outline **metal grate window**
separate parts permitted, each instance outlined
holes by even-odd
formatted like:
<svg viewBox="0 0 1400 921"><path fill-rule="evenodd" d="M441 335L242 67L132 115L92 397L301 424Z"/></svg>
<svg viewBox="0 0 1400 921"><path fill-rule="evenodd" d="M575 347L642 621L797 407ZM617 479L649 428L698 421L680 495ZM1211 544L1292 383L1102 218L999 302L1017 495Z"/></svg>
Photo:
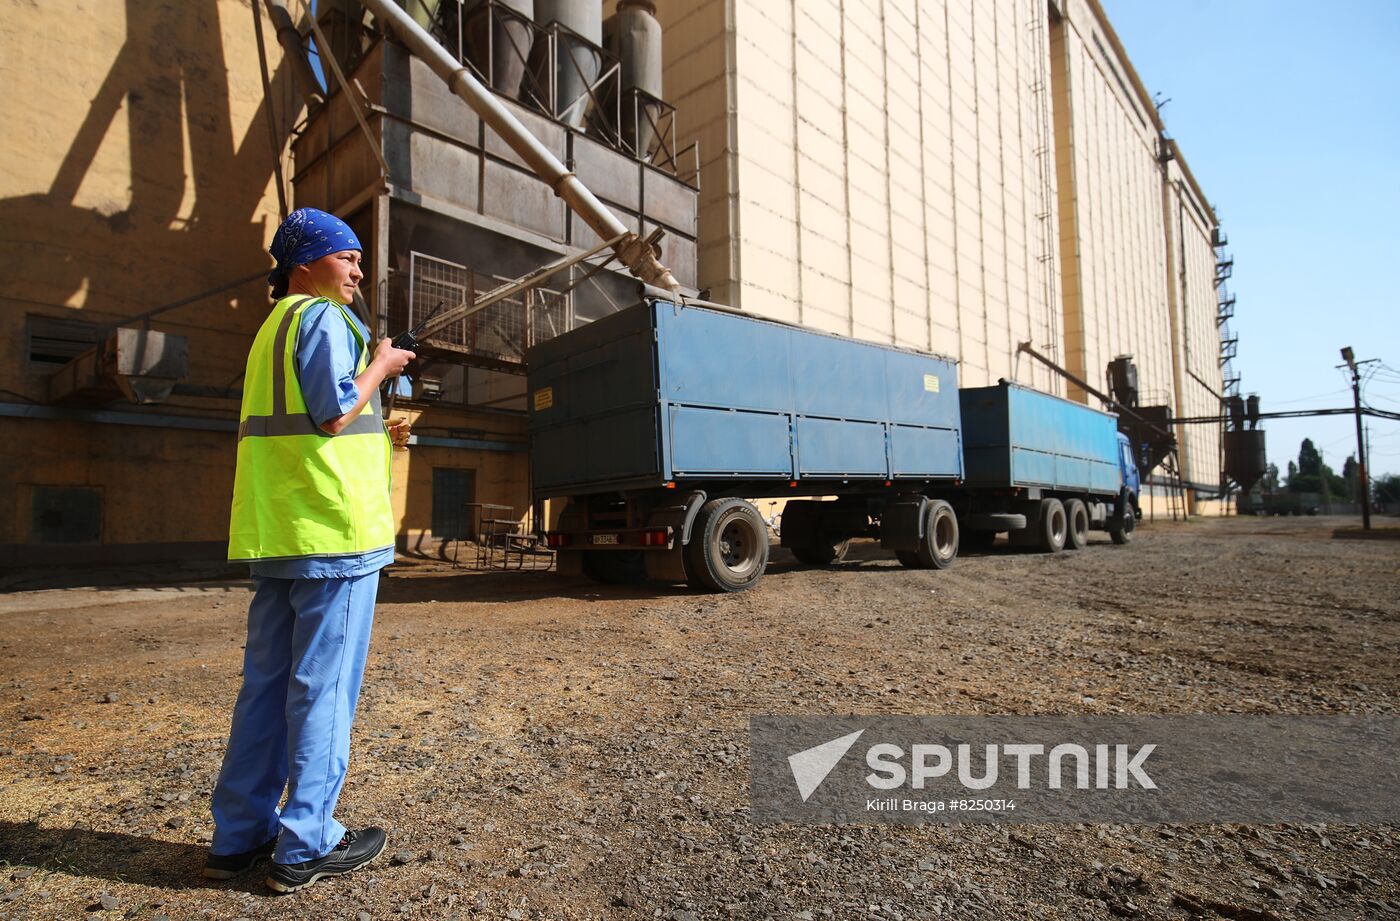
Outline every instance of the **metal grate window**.
<svg viewBox="0 0 1400 921"><path fill-rule="evenodd" d="M101 538L101 489L92 487L68 487L34 486L32 494L31 543L96 543Z"/></svg>
<svg viewBox="0 0 1400 921"><path fill-rule="evenodd" d="M570 294L537 286L515 297L504 299L436 331L426 340L433 345L498 362L523 365L525 349L569 330L575 326ZM478 281L487 281L462 265L415 252L410 254L410 273L406 288L407 310L392 310L391 324L401 316L403 328L411 328L424 320L442 303L442 313L473 301L494 287L515 280L499 276L490 278L486 289L477 289Z"/></svg>
<svg viewBox="0 0 1400 921"><path fill-rule="evenodd" d="M408 314L408 328L414 327L430 314L441 303L441 314L471 301L473 282L471 271L464 266L414 252L410 254L410 274ZM460 346L467 346L467 323L465 319L448 325L434 333L432 340Z"/></svg>
<svg viewBox="0 0 1400 921"><path fill-rule="evenodd" d="M27 352L30 365L45 368L56 368L65 364L71 359L93 347L99 336L100 328L97 324L63 318L29 315L27 319Z"/></svg>

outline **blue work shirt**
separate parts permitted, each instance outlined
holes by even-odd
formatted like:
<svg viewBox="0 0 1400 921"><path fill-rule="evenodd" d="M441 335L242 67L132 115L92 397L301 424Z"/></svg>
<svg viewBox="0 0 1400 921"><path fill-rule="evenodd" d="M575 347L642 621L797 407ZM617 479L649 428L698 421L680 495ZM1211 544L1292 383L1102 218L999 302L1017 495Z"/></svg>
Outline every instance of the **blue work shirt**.
<svg viewBox="0 0 1400 921"><path fill-rule="evenodd" d="M343 415L354 407L360 397L355 383L359 344L334 305L322 300L306 308L302 314L296 352L297 375L308 412L318 426ZM250 563L251 575L255 577L286 579L345 578L377 571L394 561L394 547L349 556L310 557L291 560L255 561ZM367 343L374 344L367 328L351 311L346 311Z"/></svg>

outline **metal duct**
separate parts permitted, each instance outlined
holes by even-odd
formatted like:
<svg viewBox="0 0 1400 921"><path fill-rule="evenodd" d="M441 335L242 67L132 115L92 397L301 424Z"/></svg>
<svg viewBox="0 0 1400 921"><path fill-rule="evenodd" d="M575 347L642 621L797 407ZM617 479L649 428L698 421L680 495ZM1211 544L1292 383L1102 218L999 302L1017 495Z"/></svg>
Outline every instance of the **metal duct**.
<svg viewBox="0 0 1400 921"><path fill-rule="evenodd" d="M662 76L663 54L661 26L655 16L656 4L650 0L619 0L617 13L605 25L608 49L620 59L621 129L624 141L643 159L650 159L656 134L653 123L660 115L661 107L635 91L660 99L662 95Z"/></svg>
<svg viewBox="0 0 1400 921"><path fill-rule="evenodd" d="M588 88L598 80L602 62L598 49L591 46L602 46L602 0L535 0L535 21L544 29L555 21L570 31L559 30L553 61L537 46L533 62L535 74L541 86L548 88L553 80L552 104L554 115L573 128L582 128L589 106Z"/></svg>
<svg viewBox="0 0 1400 921"><path fill-rule="evenodd" d="M122 327L114 330L91 349L77 356L51 376L48 383L50 401L55 403L108 402L118 393L134 404L163 403L176 385L188 374L188 340L184 337L143 328Z"/></svg>
<svg viewBox="0 0 1400 921"><path fill-rule="evenodd" d="M614 247L618 259L638 278L668 290L673 298L679 298L680 287L670 271L658 261L653 246L626 227L597 197L520 123L491 92L484 87L440 45L390 0L364 0L365 4L421 59L498 134L540 179L548 184L560 198L582 218L601 240L621 238Z"/></svg>
<svg viewBox="0 0 1400 921"><path fill-rule="evenodd" d="M309 110L322 102L324 92L307 58L301 42L302 38L283 0L265 0L267 11L276 31L277 37L293 69Z"/></svg>
<svg viewBox="0 0 1400 921"><path fill-rule="evenodd" d="M530 23L535 11L535 0L484 0L466 13L464 34L468 59L477 67L479 72L488 76L494 89L512 98L522 99L522 85L534 40L534 31Z"/></svg>

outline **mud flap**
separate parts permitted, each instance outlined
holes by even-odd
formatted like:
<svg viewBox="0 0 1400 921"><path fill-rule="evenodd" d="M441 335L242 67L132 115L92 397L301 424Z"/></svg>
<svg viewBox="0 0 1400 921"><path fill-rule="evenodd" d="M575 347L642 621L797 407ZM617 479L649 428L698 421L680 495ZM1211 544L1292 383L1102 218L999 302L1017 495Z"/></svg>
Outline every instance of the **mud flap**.
<svg viewBox="0 0 1400 921"><path fill-rule="evenodd" d="M683 558L684 548L677 538L673 548L666 550L655 550L643 552L647 580L665 583L685 583L687 579Z"/></svg>
<svg viewBox="0 0 1400 921"><path fill-rule="evenodd" d="M880 540L882 548L895 551L916 552L920 546L924 536L929 500L922 496L909 499L901 499L886 506L881 513Z"/></svg>

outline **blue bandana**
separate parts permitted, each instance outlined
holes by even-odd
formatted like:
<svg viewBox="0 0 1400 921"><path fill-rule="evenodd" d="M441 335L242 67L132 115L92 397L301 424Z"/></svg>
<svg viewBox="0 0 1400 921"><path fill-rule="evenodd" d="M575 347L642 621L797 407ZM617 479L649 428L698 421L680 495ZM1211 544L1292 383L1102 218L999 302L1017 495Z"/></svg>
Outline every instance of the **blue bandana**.
<svg viewBox="0 0 1400 921"><path fill-rule="evenodd" d="M277 261L277 266L268 277L269 284L276 284L279 277L284 276L295 266L304 265L331 254L348 250L364 251L362 245L352 230L343 221L331 214L312 208L300 208L289 214L279 227L268 250Z"/></svg>

